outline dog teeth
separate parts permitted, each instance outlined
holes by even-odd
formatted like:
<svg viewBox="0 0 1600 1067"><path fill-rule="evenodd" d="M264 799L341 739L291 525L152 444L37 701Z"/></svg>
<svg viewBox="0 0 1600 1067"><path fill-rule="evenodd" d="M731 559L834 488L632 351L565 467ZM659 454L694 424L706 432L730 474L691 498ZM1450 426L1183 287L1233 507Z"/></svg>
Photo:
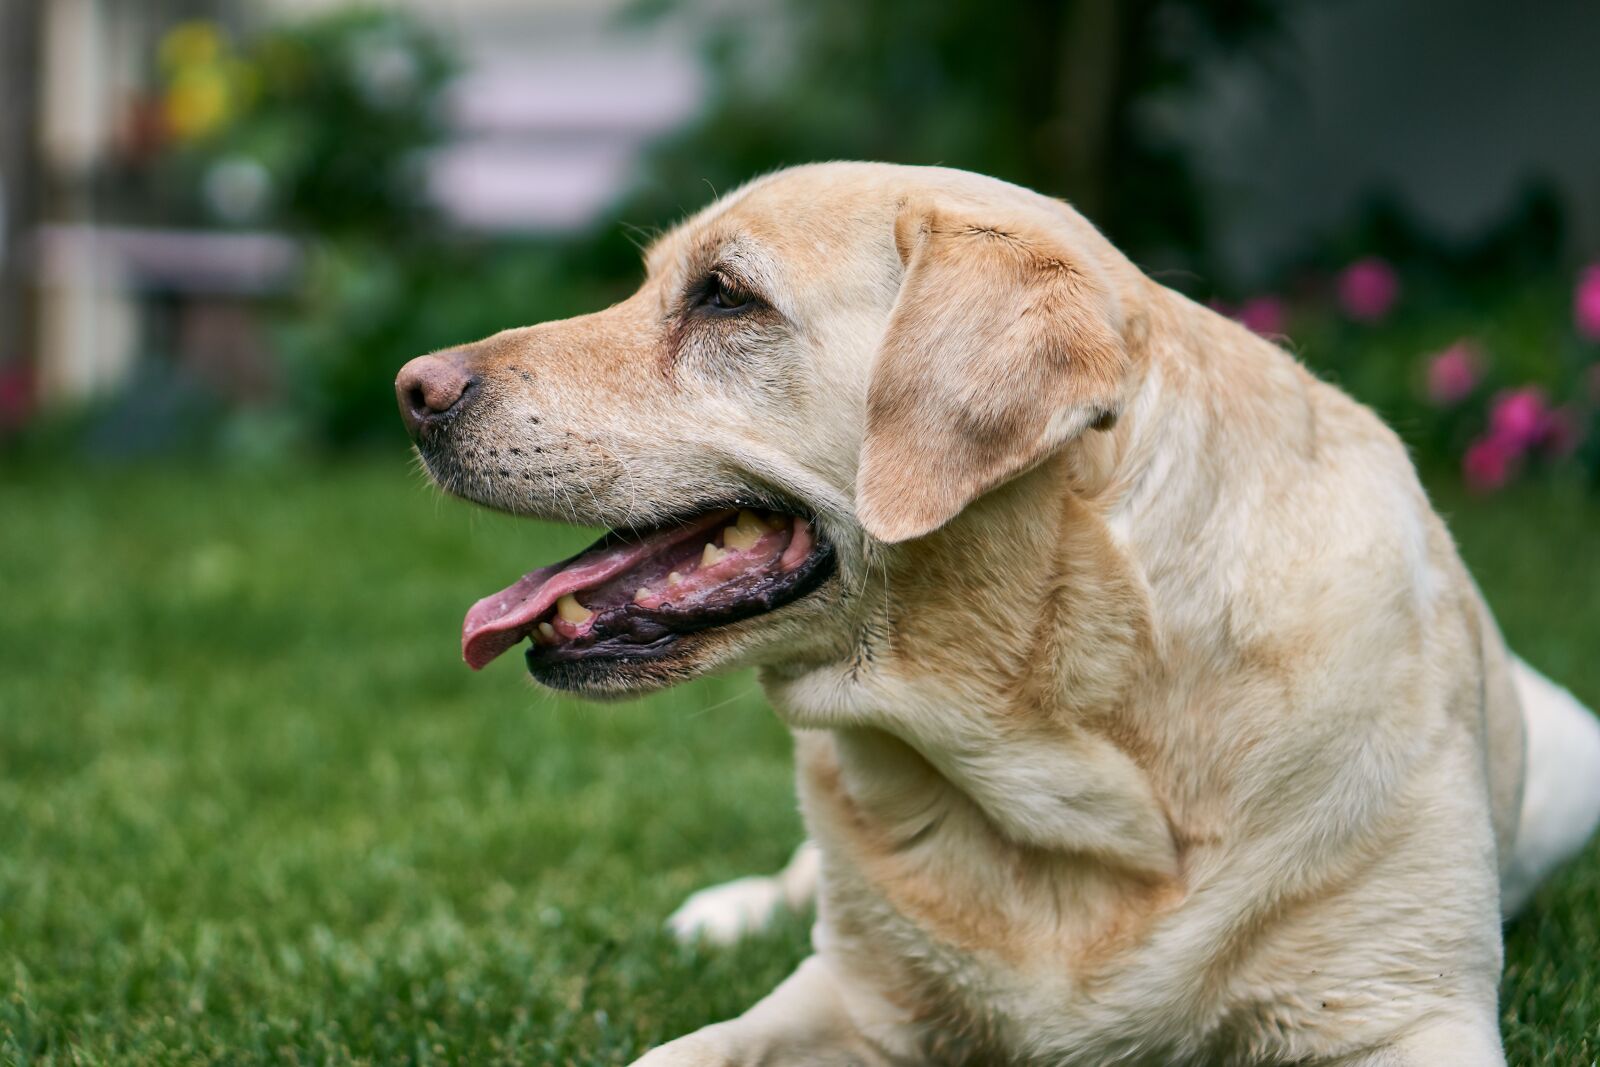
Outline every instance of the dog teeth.
<svg viewBox="0 0 1600 1067"><path fill-rule="evenodd" d="M554 643L557 637L557 634L553 626L548 622L541 622L538 627L538 632L541 638L548 643Z"/></svg>
<svg viewBox="0 0 1600 1067"><path fill-rule="evenodd" d="M572 594L562 596L557 602L557 612L561 619L569 623L576 625L586 622L593 617L593 613L580 604Z"/></svg>
<svg viewBox="0 0 1600 1067"><path fill-rule="evenodd" d="M642 603L653 595L648 586L640 586L635 592L632 598L634 603Z"/></svg>
<svg viewBox="0 0 1600 1067"><path fill-rule="evenodd" d="M708 542L705 546L701 560L702 567L713 565L725 557L728 553L719 549L712 543Z"/></svg>
<svg viewBox="0 0 1600 1067"><path fill-rule="evenodd" d="M769 530L766 524L751 511L741 509L735 524L726 528L723 534L723 541L727 548L742 551L749 549L757 543Z"/></svg>
<svg viewBox="0 0 1600 1067"><path fill-rule="evenodd" d="M680 585L684 581L684 577L680 572L674 571L667 576L667 586L672 587Z"/></svg>
<svg viewBox="0 0 1600 1067"><path fill-rule="evenodd" d="M724 531L723 540L727 548L739 551L744 551L754 545L761 535L748 533L735 526L730 526Z"/></svg>

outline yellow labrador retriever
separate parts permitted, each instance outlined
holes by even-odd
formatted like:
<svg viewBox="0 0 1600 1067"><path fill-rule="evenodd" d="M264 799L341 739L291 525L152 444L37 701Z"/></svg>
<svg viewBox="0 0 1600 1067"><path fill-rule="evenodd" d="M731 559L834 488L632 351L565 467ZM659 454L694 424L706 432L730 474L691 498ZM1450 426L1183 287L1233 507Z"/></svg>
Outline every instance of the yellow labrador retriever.
<svg viewBox="0 0 1600 1067"><path fill-rule="evenodd" d="M1371 412L1309 374L1282 350L1148 279L1069 206L1002 182L952 170L839 163L778 172L725 197L656 243L640 291L602 313L521 329L408 363L396 384L403 415L430 473L449 492L513 513L613 528L596 546L482 599L467 614L462 650L473 668L525 641L528 670L542 684L596 697L644 693L709 671L755 664L775 710L795 732L800 797L811 841L787 872L700 893L672 921L681 934L729 938L816 894L815 955L748 1013L655 1049L643 1064L1501 1064L1496 1005L1502 919L1600 819L1600 727L1572 697L1511 657L1399 442Z"/></svg>

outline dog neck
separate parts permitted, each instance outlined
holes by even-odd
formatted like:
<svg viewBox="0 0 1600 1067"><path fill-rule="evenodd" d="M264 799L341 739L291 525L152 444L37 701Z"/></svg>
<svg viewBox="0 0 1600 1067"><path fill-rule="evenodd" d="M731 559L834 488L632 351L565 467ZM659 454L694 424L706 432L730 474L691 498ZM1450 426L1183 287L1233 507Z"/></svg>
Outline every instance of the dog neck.
<svg viewBox="0 0 1600 1067"><path fill-rule="evenodd" d="M1168 794L1198 753L1174 751L1160 725L1163 708L1142 706L1180 648L1183 662L1208 663L1229 631L1217 618L1228 602L1227 576L1196 562L1213 542L1197 536L1232 507L1210 474L1220 465L1246 474L1259 462L1261 435L1315 449L1302 372L1267 342L1236 336L1239 327L1162 289L1145 306L1163 343L1141 348L1138 377L1116 426L1088 433L1045 463L982 497L934 534L885 550L854 600L855 641L827 663L767 670L762 677L774 706L792 727L835 730L842 788L867 795L895 746L864 742L874 731L890 738L926 765L927 773L898 777L926 792L948 789L971 801L1001 834L1014 841L1060 854L1082 853L1119 868L1165 878L1177 869L1181 841L1195 834ZM1212 367L1219 351L1252 362L1248 387L1223 393Z"/></svg>
<svg viewBox="0 0 1600 1067"><path fill-rule="evenodd" d="M941 791L953 791L976 807L1003 837L1028 848L1093 857L1098 863L1148 876L1168 877L1176 870L1176 850L1157 795L1118 731L1119 709L1151 647L1149 608L1139 577L1110 536L1102 515L1071 488L1077 468L1063 455L989 493L941 530L889 552L861 595L856 647L843 660L797 673L768 670L762 677L775 707L792 727L834 730L840 786L890 833L911 832L894 814L898 805L935 811ZM921 798L891 790L889 807L873 808L890 778Z"/></svg>

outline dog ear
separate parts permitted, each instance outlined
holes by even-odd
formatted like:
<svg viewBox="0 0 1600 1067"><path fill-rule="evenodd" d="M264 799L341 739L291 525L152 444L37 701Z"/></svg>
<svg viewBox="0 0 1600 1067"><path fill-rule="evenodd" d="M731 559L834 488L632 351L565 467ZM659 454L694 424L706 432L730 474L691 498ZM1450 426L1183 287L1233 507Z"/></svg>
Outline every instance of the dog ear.
<svg viewBox="0 0 1600 1067"><path fill-rule="evenodd" d="M973 499L1032 466L1090 427L1109 425L1119 412L1129 356L1116 324L1116 305L1104 277L1066 250L1067 222L1031 216L977 222L940 209L907 207L897 219L895 238L906 271L870 379L865 434L855 488L858 519L874 537L891 544L928 533L950 520Z"/></svg>

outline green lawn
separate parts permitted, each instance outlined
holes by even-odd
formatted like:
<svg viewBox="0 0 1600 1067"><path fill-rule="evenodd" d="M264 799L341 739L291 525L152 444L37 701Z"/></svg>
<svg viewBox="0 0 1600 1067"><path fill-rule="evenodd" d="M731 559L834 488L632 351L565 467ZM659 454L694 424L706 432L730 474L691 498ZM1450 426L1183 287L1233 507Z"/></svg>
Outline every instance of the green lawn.
<svg viewBox="0 0 1600 1067"><path fill-rule="evenodd" d="M780 865L799 839L786 740L748 675L711 680L634 705L587 706L534 691L513 654L476 677L459 662L456 627L467 604L585 536L505 519L441 500L398 460L279 470L60 467L6 472L0 459L0 1021L0 1063L352 1062L621 1064L658 1040L734 1013L770 988L804 953L806 924L796 919L768 938L727 951L677 949L661 932L662 919L694 887ZM1484 502L1444 493L1441 501L1514 646L1593 705L1600 704L1600 504L1572 489L1539 487ZM1591 848L1510 931L1504 1021L1513 1063L1590 1064L1600 1057L1600 849Z"/></svg>

